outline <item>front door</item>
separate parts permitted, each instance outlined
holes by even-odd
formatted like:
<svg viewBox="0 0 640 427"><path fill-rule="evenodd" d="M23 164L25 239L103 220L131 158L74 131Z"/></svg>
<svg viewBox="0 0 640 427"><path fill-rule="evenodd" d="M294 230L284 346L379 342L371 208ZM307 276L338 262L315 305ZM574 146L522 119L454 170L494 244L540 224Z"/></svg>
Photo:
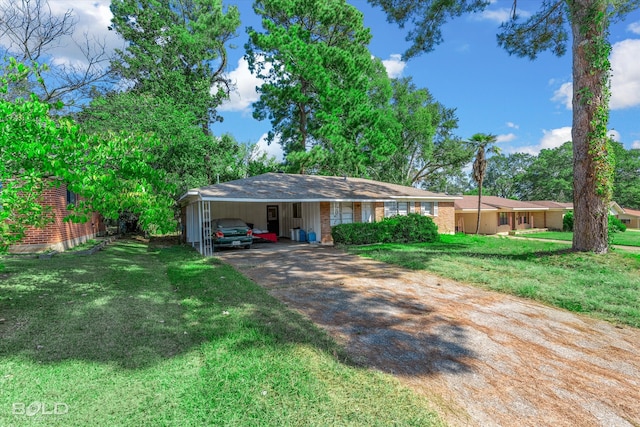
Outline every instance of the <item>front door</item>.
<svg viewBox="0 0 640 427"><path fill-rule="evenodd" d="M270 233L274 233L279 236L279 210L277 205L267 205L267 228Z"/></svg>

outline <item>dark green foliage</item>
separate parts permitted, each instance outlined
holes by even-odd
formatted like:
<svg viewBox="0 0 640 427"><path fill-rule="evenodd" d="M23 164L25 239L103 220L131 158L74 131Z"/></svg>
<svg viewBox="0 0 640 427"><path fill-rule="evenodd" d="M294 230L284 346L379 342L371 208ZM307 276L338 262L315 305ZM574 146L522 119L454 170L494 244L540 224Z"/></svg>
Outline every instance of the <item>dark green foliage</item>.
<svg viewBox="0 0 640 427"><path fill-rule="evenodd" d="M550 149L543 149L533 161L528 168L524 175L522 183L525 183L524 192L525 200L552 200L560 202L573 202L573 151L571 142L566 142L558 147Z"/></svg>
<svg viewBox="0 0 640 427"><path fill-rule="evenodd" d="M609 215L608 222L609 232L612 233L621 232L625 232L627 227L626 226L621 220L612 215Z"/></svg>
<svg viewBox="0 0 640 427"><path fill-rule="evenodd" d="M330 175L369 176L369 170L393 155L400 128L388 106L391 95L391 86L382 62L372 57L368 47L371 36L370 31L364 27L362 13L342 0L259 0L254 3L254 10L262 19L263 33L253 28L247 28L250 40L246 45L246 58L252 73L264 79L265 83L259 88L260 98L254 105L254 117L259 120L270 120L272 127L267 139L270 144L276 141L282 145L286 158L285 170L296 173L307 172Z"/></svg>
<svg viewBox="0 0 640 427"><path fill-rule="evenodd" d="M613 142L612 147L614 151L616 161L615 166L614 189L613 198L621 207L632 209L640 209L640 149L634 148L626 150L622 144L617 142Z"/></svg>
<svg viewBox="0 0 640 427"><path fill-rule="evenodd" d="M573 231L574 217L573 212L569 212L563 216L563 231Z"/></svg>
<svg viewBox="0 0 640 427"><path fill-rule="evenodd" d="M408 23L413 24L407 35L406 40L412 43L410 47L403 55L404 59L415 57L422 53L433 51L443 40L441 28L448 20L468 13L481 12L492 2L484 0L463 0L453 1L429 0L425 1L405 0L368 0L372 5L379 6L386 12L388 21L398 23L402 28Z"/></svg>
<svg viewBox="0 0 640 427"><path fill-rule="evenodd" d="M401 131L397 134L398 142L394 144L397 148L395 153L372 167L371 177L377 180L411 186L417 184L432 191L442 191L442 179L451 177L461 172L464 166L471 160L473 153L467 144L452 133L459 125L454 109L450 109L437 102L427 89L417 87L410 78L392 79L393 95L391 105L395 119L401 126Z"/></svg>
<svg viewBox="0 0 640 427"><path fill-rule="evenodd" d="M369 223L354 223L337 225L332 228L332 236L335 244L339 244L356 245L378 243L404 243L435 242L439 240L439 236L436 225L430 217L424 216L417 214L407 214L409 215L395 216L386 218L379 222Z"/></svg>
<svg viewBox="0 0 640 427"><path fill-rule="evenodd" d="M534 60L541 51L550 51L557 56L562 56L566 53L569 36L566 24L567 18L564 1L543 1L539 10L524 21L520 21L514 7L514 14L510 20L501 25L502 32L497 36L498 44L510 54L528 58Z"/></svg>
<svg viewBox="0 0 640 427"><path fill-rule="evenodd" d="M113 15L111 29L117 32L127 43L126 49L116 49L116 54L110 65L114 73L132 85L131 90L137 94L150 94L161 99L172 98L179 110L193 112L198 124L205 129L214 121L219 120L216 109L227 95L228 82L224 74L227 57L226 49L229 41L236 36L236 30L240 24L239 12L236 6L223 7L221 0L193 0L187 1L165 0L112 0L110 8Z"/></svg>

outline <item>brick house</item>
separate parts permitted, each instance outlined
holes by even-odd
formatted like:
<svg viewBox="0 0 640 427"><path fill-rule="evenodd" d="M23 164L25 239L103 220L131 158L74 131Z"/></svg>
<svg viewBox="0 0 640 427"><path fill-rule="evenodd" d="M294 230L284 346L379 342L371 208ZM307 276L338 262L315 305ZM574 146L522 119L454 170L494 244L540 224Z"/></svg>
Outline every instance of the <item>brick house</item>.
<svg viewBox="0 0 640 427"><path fill-rule="evenodd" d="M622 207L618 204L616 202L612 202L610 208L610 214L613 215L624 223L628 228L633 229L640 229L640 210L636 210Z"/></svg>
<svg viewBox="0 0 640 427"><path fill-rule="evenodd" d="M64 184L59 187L46 188L42 195L44 204L52 207L54 221L43 228L30 227L27 231L25 238L18 243L9 247L9 252L13 253L36 252L51 250L61 251L85 242L105 232L105 225L101 215L93 213L91 219L85 223L75 223L62 221L71 212L66 209L69 204L75 204L78 196L68 190Z"/></svg>
<svg viewBox="0 0 640 427"><path fill-rule="evenodd" d="M210 238L205 231L205 224L213 218L241 218L255 229L266 231L279 237L292 238L293 230L303 230L315 233L317 243L332 244L331 227L343 223L379 221L388 216L416 213L432 217L440 233L453 233L455 229L454 201L460 197L426 191L411 187L358 178L272 173L257 176L193 189L184 194L179 200L182 212L183 235L186 242L190 243L205 255L209 255Z"/></svg>
<svg viewBox="0 0 640 427"><path fill-rule="evenodd" d="M563 230L563 218L565 214L573 209L572 203L562 203L550 201L518 201L495 196L483 196L481 200L481 212L479 233L487 235L496 234L505 234L512 231L532 229L536 228L540 229ZM456 232L475 233L477 223L478 195L464 196L455 201L455 216Z"/></svg>

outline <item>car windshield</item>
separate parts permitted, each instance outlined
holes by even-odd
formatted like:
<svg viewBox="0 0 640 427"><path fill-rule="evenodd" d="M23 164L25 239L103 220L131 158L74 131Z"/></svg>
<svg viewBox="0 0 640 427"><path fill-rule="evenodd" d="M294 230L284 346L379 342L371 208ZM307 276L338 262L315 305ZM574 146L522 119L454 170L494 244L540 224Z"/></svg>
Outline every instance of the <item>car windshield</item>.
<svg viewBox="0 0 640 427"><path fill-rule="evenodd" d="M247 227L246 223L240 219L236 219L230 218L232 219L221 219L217 220L217 225L219 228L226 227Z"/></svg>

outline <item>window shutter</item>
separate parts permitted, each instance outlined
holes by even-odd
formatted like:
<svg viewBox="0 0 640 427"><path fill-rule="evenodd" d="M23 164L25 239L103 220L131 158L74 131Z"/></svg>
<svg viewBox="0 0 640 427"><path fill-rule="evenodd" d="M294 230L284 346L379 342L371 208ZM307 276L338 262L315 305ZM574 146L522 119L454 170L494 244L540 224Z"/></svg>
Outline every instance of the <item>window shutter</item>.
<svg viewBox="0 0 640 427"><path fill-rule="evenodd" d="M433 203L433 216L438 216L438 202L436 201L434 202Z"/></svg>

